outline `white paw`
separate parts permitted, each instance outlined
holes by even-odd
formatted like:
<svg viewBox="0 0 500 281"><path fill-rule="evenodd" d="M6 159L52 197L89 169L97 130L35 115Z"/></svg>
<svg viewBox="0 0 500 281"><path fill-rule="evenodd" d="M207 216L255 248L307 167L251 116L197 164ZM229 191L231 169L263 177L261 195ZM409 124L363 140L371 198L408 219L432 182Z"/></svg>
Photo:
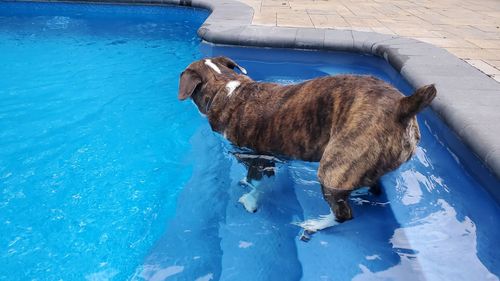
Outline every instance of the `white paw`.
<svg viewBox="0 0 500 281"><path fill-rule="evenodd" d="M253 189L255 189L255 187L251 182L247 181L246 177L242 179L237 183L241 186L245 187L249 187Z"/></svg>
<svg viewBox="0 0 500 281"><path fill-rule="evenodd" d="M316 232L333 226L339 224L335 219L335 215L331 212L327 215L323 215L316 219L310 219L303 222L293 223L310 232Z"/></svg>
<svg viewBox="0 0 500 281"><path fill-rule="evenodd" d="M258 191L254 190L252 190L252 191L243 195L239 198L238 202L242 203L244 207L248 212L252 213L256 212L256 211L258 207Z"/></svg>

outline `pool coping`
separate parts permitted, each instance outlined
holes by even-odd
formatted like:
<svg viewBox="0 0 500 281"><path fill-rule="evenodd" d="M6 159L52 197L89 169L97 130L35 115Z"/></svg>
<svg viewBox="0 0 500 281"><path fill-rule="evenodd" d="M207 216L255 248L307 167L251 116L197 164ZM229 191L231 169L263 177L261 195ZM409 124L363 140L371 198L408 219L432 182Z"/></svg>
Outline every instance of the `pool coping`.
<svg viewBox="0 0 500 281"><path fill-rule="evenodd" d="M205 41L215 44L260 47L310 49L334 51L346 51L374 55L383 58L391 65L415 88L434 83L439 93L430 106L457 135L476 155L495 176L500 180L500 111L495 108L500 105L500 84L477 69L442 48L415 39L378 33L347 30L305 28L301 27L285 27L252 25L254 8L235 0L96 0L91 1L79 0L40 0L46 2L113 3L191 6L210 10L211 14L198 30L198 35ZM500 199L500 188L492 191Z"/></svg>

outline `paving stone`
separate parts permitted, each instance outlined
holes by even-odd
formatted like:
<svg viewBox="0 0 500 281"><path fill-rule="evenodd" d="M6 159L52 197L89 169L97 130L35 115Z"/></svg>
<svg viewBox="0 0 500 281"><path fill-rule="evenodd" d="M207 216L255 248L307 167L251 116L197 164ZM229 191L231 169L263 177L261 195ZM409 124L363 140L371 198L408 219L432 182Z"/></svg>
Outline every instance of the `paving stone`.
<svg viewBox="0 0 500 281"><path fill-rule="evenodd" d="M488 75L500 75L500 70L487 63L482 60L464 60L468 63L474 67L478 69L484 73Z"/></svg>
<svg viewBox="0 0 500 281"><path fill-rule="evenodd" d="M466 40L469 41L478 46L481 48L485 48L496 49L500 52L500 40L488 39L481 39L475 38L471 38Z"/></svg>
<svg viewBox="0 0 500 281"><path fill-rule="evenodd" d="M273 10L276 14L276 26L316 27L315 28L347 29L359 31L372 31L380 33L404 36L417 37L432 44L449 49L453 48L452 53L464 59L480 59L488 63L492 60L500 60L500 31L498 20L500 13L500 6L496 0L475 1L474 3L462 2L458 5L453 1L399 1L382 0L372 1L344 0L322 1L300 0L289 1L251 0L240 0L244 2L252 3L259 2L263 5L261 10L256 12L253 24L271 25L274 21L257 14L267 12L268 7L273 8L283 2L288 3L293 10L294 16L289 16L290 9ZM480 51L463 50L467 48Z"/></svg>
<svg viewBox="0 0 500 281"><path fill-rule="evenodd" d="M311 20L315 28L326 28L334 26L337 27L349 27L349 24L344 19L344 18L338 15L322 14L314 14L308 13Z"/></svg>
<svg viewBox="0 0 500 281"><path fill-rule="evenodd" d="M300 13L289 12L285 13L277 13L277 24L278 26L289 27L314 27L314 26L308 14L306 13Z"/></svg>

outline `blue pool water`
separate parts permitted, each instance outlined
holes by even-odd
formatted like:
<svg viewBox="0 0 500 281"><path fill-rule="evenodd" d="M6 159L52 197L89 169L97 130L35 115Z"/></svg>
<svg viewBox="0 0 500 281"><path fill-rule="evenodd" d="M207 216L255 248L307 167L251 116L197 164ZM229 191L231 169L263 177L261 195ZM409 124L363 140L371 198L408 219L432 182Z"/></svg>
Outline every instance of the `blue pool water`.
<svg viewBox="0 0 500 281"><path fill-rule="evenodd" d="M192 103L177 101L178 75L191 61L206 56L225 54L237 59L255 80L290 83L328 74L351 73L372 74L387 80L408 94L412 89L383 60L351 54L220 47L201 44L195 32L208 14L200 10L138 6L22 3L0 2L0 265L0 280L362 280L497 280L500 273L500 208L483 185L499 183L465 151L452 151L448 145L457 140L429 109L419 116L423 139L413 159L383 179L384 193L379 197L363 194L351 198L355 219L314 235L309 243L298 240L300 229L291 223L328 213L328 207L322 198L316 176L317 164L296 161L280 164L276 177L264 180L265 191L261 208L254 214L247 213L236 201L246 190L237 183L245 174L244 168L230 155L231 145L214 133Z"/></svg>

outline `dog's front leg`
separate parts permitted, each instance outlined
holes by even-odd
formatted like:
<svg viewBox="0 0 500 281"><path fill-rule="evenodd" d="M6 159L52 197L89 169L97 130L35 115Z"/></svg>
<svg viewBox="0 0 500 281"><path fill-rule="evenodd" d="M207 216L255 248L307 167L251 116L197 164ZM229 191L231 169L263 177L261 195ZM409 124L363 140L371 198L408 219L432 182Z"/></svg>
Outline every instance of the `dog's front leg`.
<svg viewBox="0 0 500 281"><path fill-rule="evenodd" d="M240 181L240 184L246 186L250 187L250 192L244 194L239 198L239 202L243 204L243 205L247 211L253 213L257 211L259 203L260 196L262 195L261 186L261 181L264 176L269 177L274 176L274 170L275 166L274 162L267 159L257 158L249 158L244 161L248 167L247 175L244 179Z"/></svg>
<svg viewBox="0 0 500 281"><path fill-rule="evenodd" d="M378 196L382 194L382 184L379 178L379 180L375 181L377 182L371 186L370 186L369 190L373 195Z"/></svg>
<svg viewBox="0 0 500 281"><path fill-rule="evenodd" d="M251 191L242 195L239 199L238 202L240 202L248 212L253 213L257 211L258 207L258 205L261 193L257 187L250 183L246 184L251 187Z"/></svg>

